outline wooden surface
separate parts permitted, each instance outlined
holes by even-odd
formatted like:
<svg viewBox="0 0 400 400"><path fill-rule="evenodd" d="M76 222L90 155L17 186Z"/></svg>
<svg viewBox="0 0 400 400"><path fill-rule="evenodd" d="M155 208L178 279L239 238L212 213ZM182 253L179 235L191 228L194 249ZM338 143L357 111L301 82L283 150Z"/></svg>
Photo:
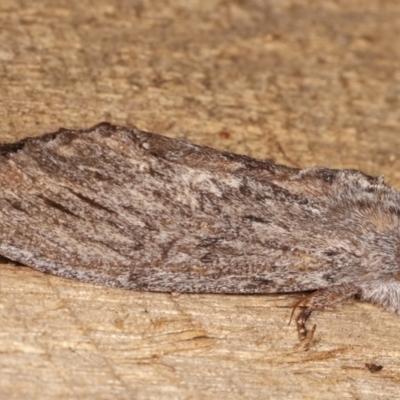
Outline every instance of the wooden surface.
<svg viewBox="0 0 400 400"><path fill-rule="evenodd" d="M331 0L233 1L165 1L99 0L29 1L1 0L0 11L0 141L10 141L55 130L60 127L83 128L104 120L119 124L127 124L223 149L297 166L324 165L337 168L358 168L372 175L384 174L388 182L400 190L400 5L398 1ZM281 294L264 296L182 295L132 292L95 286L54 277L9 264L0 265L0 399L296 399L392 399L400 397L400 317L373 306L352 300L312 316L318 327L309 351L299 348L295 326L287 326L292 306L303 294ZM365 363L383 364L383 370L373 374L365 367Z"/></svg>

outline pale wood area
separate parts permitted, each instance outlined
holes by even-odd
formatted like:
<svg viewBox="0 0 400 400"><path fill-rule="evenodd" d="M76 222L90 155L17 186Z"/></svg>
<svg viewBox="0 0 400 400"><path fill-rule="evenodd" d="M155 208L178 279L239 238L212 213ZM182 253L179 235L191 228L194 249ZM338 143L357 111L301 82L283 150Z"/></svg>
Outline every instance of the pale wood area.
<svg viewBox="0 0 400 400"><path fill-rule="evenodd" d="M11 141L61 128L84 128L104 120L119 124L132 124L144 129L294 166L326 165L335 168L358 168L372 175L384 174L388 182L400 190L400 5L398 1L285 1L165 1L99 0L29 1L1 0L0 5L0 141ZM263 296L181 295L131 292L65 280L9 264L0 265L0 399L238 399L291 398L392 399L400 397L400 317L354 300L314 315L311 322L318 324L314 342L308 351L300 349L294 325L288 326L291 307L303 294L284 294ZM383 364L383 370L372 375L364 363Z"/></svg>

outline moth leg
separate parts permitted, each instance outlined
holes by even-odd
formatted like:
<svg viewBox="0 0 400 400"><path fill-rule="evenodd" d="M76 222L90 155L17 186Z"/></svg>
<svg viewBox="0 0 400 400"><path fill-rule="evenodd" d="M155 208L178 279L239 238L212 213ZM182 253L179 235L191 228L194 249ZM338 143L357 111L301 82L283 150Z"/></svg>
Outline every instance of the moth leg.
<svg viewBox="0 0 400 400"><path fill-rule="evenodd" d="M298 334L300 341L302 341L306 339L308 335L308 332L306 327L306 323L308 319L313 311L312 307L307 307L300 313L296 319L297 328ZM314 325L311 332L315 332L316 325ZM311 339L313 338L308 338Z"/></svg>
<svg viewBox="0 0 400 400"><path fill-rule="evenodd" d="M330 306L343 300L357 294L359 290L355 285L343 284L330 288L319 290L313 293L300 301L295 307L298 305L305 304L306 308L300 313L296 319L297 329L300 341L306 340L310 341L315 330L315 325L309 333L306 327L306 323L313 311L324 309L325 307ZM308 337L310 332L311 337Z"/></svg>

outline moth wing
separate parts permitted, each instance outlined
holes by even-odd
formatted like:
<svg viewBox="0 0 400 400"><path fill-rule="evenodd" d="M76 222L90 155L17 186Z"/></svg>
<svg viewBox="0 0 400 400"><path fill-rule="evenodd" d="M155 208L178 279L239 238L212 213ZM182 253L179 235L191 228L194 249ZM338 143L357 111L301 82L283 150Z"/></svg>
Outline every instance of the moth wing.
<svg viewBox="0 0 400 400"><path fill-rule="evenodd" d="M330 284L325 276L332 258L314 250L329 243L335 248L336 235L323 232L323 224L312 223L318 212L328 212L322 207L321 194L330 184L321 179L318 187L312 190L313 180L307 186L298 182L301 171L172 139L135 129L122 128L104 123L85 131L71 131L65 130L12 144L0 146L0 254L10 259L52 274L115 286L144 290L248 293L299 290L308 290ZM303 229L304 238L298 236L298 229Z"/></svg>

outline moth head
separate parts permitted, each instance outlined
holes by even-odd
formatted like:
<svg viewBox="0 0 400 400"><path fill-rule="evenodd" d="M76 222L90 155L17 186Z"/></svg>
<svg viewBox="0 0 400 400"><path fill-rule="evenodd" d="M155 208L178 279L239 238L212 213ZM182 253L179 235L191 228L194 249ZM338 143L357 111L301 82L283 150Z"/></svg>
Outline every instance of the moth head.
<svg viewBox="0 0 400 400"><path fill-rule="evenodd" d="M385 279L372 282L362 285L361 294L362 299L382 306L387 310L393 312L400 314L400 274L396 274L388 277Z"/></svg>
<svg viewBox="0 0 400 400"><path fill-rule="evenodd" d="M360 274L361 279L358 282L361 292L361 296L363 299L382 306L389 311L400 314L400 231L392 229L390 232L382 232L375 236L374 242L370 244L370 251L368 255L364 260L363 270L367 272L364 275Z"/></svg>

